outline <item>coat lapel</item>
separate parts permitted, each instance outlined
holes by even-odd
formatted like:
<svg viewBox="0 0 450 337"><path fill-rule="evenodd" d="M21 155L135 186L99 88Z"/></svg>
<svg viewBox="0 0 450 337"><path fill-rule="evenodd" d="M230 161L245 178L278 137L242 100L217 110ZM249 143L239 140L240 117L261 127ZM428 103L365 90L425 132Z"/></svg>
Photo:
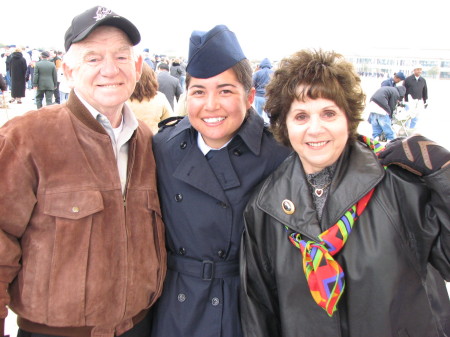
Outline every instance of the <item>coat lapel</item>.
<svg viewBox="0 0 450 337"><path fill-rule="evenodd" d="M264 184L260 191L257 201L258 207L275 218L283 225L287 226L294 231L313 239L326 229L335 224L345 212L380 182L384 176L384 169L372 155L371 150L361 143L356 142L348 146L339 160L322 217L322 225L319 223L302 166L297 154L293 153L275 172ZM287 214L284 210L282 204L285 199L291 201L295 208L294 214Z"/></svg>
<svg viewBox="0 0 450 337"><path fill-rule="evenodd" d="M275 172L265 183L259 194L257 201L257 206L280 222L280 226L286 226L295 231L303 235L313 238L317 237L321 232L315 209L312 202L312 198L308 188L303 169L297 154L293 153ZM283 207L283 202L287 200L291 202L295 209L292 214L288 214Z"/></svg>
<svg viewBox="0 0 450 337"><path fill-rule="evenodd" d="M228 203L228 201L222 188L214 173L203 154L199 149L195 142L189 142L188 146L185 150L186 152L174 171L174 177L215 198L218 200Z"/></svg>

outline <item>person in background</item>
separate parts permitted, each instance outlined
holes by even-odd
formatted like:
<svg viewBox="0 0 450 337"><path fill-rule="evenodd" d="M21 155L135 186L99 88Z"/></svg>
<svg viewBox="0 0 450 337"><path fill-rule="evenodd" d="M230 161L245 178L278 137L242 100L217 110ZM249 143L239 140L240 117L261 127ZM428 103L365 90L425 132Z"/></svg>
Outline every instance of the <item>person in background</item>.
<svg viewBox="0 0 450 337"><path fill-rule="evenodd" d="M267 58L264 58L259 65L258 69L253 75L253 85L256 89L255 102L255 108L259 115L267 120L267 115L264 111L264 105L266 100L265 97L265 89L270 80L273 73L271 61Z"/></svg>
<svg viewBox="0 0 450 337"><path fill-rule="evenodd" d="M406 89L405 100L408 104L410 112L413 116L413 118L407 122L406 126L411 129L415 128L419 117L428 106L428 92L427 83L425 79L421 76L422 72L422 67L419 63L413 70L413 74L407 77L404 82L404 85Z"/></svg>
<svg viewBox="0 0 450 337"><path fill-rule="evenodd" d="M7 88L6 81L5 81L2 73L0 71L0 91L3 95L3 92L7 90Z"/></svg>
<svg viewBox="0 0 450 337"><path fill-rule="evenodd" d="M58 51L50 50L49 52L50 56L49 60L53 62L55 65L57 74L61 67L62 61L62 52ZM55 100L54 101L55 104L60 104L60 95L59 86L60 82L59 81L57 77L57 79L56 86L54 92L53 92Z"/></svg>
<svg viewBox="0 0 450 337"><path fill-rule="evenodd" d="M57 78L59 85L59 91L60 103L64 103L68 100L71 89L70 90L69 84L64 74L64 70L61 66L57 72Z"/></svg>
<svg viewBox="0 0 450 337"><path fill-rule="evenodd" d="M6 74L6 78L5 78L7 85L10 91L11 89L11 85L10 66L11 57L12 50L16 48L14 45L11 45L7 47L5 51L5 56Z"/></svg>
<svg viewBox="0 0 450 337"><path fill-rule="evenodd" d="M141 78L137 83L133 93L128 101L129 105L137 118L147 124L154 135L158 132L158 123L172 116L173 115L173 111L165 95L158 91L158 84L155 73L151 67L148 64L144 63Z"/></svg>
<svg viewBox="0 0 450 337"><path fill-rule="evenodd" d="M35 61L30 61L30 62L27 67L26 74L26 85L29 90L33 89L33 81L34 73Z"/></svg>
<svg viewBox="0 0 450 337"><path fill-rule="evenodd" d="M169 65L164 62L160 62L157 69L158 69L157 80L160 93L161 92L166 96L173 111L174 109L174 105L178 100L182 92L181 86L178 78L175 77L169 74Z"/></svg>
<svg viewBox="0 0 450 337"><path fill-rule="evenodd" d="M302 50L282 61L267 89L266 110L271 117L271 127L277 139L295 151L253 194L244 213L245 227L241 250L241 313L245 337L288 337L313 336L344 337L357 336L372 337L423 336L444 337L450 334L450 303L444 280L450 281L450 210L448 203L450 192L450 152L421 135L389 143L384 152L378 143L356 133L366 101L360 80L351 63L335 52Z"/></svg>
<svg viewBox="0 0 450 337"><path fill-rule="evenodd" d="M392 117L395 110L399 103L403 100L406 90L404 86L398 86L394 87L386 86L382 86L372 95L366 111L370 112L369 119L372 126L372 138L379 140L379 138L383 133L386 140L389 141L393 140L396 136L391 124L392 124Z"/></svg>
<svg viewBox="0 0 450 337"><path fill-rule="evenodd" d="M44 105L42 104L45 94L46 104L48 106L53 104L53 95L57 85L57 72L55 64L49 60L50 54L46 51L41 52L41 60L36 63L34 68L33 83L33 87L36 91L35 99L37 108L39 109Z"/></svg>
<svg viewBox="0 0 450 337"><path fill-rule="evenodd" d="M144 62L148 64L152 69L153 70L155 71L156 69L154 64L150 57L150 55L149 48L144 48L143 52L143 56Z"/></svg>
<svg viewBox="0 0 450 337"><path fill-rule="evenodd" d="M12 99L8 102L16 102L20 105L22 102L22 98L25 97L26 83L26 78L27 64L25 59L20 48L16 48L14 52L11 54L10 65L11 92Z"/></svg>
<svg viewBox="0 0 450 337"><path fill-rule="evenodd" d="M181 87L181 82L180 78L182 74L181 63L180 59L178 58L174 58L172 61L170 66L169 67L170 69L169 74L176 78L180 81L180 85Z"/></svg>
<svg viewBox="0 0 450 337"><path fill-rule="evenodd" d="M163 293L154 311L152 337L180 337L242 337L238 303L240 282L238 257L243 225L242 213L252 189L282 162L291 151L287 148L277 144L252 106L255 90L252 85L252 70L250 62L245 56L234 33L223 25L217 25L208 32L194 31L190 36L186 83L187 93L186 105L188 116L173 124L165 123L154 138L154 148L158 174L158 185L161 201L168 253L168 270Z"/></svg>
<svg viewBox="0 0 450 337"><path fill-rule="evenodd" d="M149 309L160 295L166 270L166 253L164 241L164 231L157 191L155 162L153 157L151 131L144 123L139 123L125 102L131 95L141 72L142 58L135 53L133 46L140 42L140 33L133 23L105 7L95 6L74 17L65 35L65 50L64 73L73 88L67 103L44 107L10 120L0 130L0 288L0 318L2 324L7 312L7 306L17 315L18 337L75 337L147 337L150 330Z"/></svg>
<svg viewBox="0 0 450 337"><path fill-rule="evenodd" d="M396 72L398 73L394 73L394 76L383 81L382 81L381 85L382 87L385 86L394 87L400 82L405 80L405 76L403 72Z"/></svg>

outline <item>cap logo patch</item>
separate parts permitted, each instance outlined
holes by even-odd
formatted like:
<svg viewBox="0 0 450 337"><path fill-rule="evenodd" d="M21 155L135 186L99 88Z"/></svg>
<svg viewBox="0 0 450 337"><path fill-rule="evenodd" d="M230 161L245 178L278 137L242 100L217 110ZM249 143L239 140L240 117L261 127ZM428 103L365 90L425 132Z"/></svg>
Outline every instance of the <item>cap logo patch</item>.
<svg viewBox="0 0 450 337"><path fill-rule="evenodd" d="M112 13L112 10L110 10L104 7L98 7L96 14L97 15L93 18L97 21L101 20Z"/></svg>

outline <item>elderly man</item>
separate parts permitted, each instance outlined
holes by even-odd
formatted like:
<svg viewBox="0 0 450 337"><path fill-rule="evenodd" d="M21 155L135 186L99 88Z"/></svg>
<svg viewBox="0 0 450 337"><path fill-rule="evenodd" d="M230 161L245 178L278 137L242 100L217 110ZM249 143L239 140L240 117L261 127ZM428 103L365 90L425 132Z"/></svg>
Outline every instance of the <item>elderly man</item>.
<svg viewBox="0 0 450 337"><path fill-rule="evenodd" d="M94 7L75 17L65 36L67 62L64 66L64 72L73 89L67 104L49 106L14 119L0 129L0 261L0 318L5 318L8 305L18 316L19 336L90 336L107 337L126 333L127 337L146 336L150 329L148 310L160 295L166 270L166 258L163 226L156 187L156 178L150 129L136 120L128 106L124 104L132 93L140 77L142 58L135 55L133 48L140 40L139 31L130 21L103 7Z"/></svg>

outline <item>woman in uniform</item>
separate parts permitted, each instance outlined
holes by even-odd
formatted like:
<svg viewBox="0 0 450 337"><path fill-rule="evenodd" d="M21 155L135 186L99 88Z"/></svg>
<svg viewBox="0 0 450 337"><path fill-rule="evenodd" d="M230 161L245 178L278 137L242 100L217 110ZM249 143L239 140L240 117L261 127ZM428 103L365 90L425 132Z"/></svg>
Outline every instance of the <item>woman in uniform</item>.
<svg viewBox="0 0 450 337"><path fill-rule="evenodd" d="M235 35L226 26L220 25L207 32L195 31L191 34L186 83L187 93L186 100L187 116L175 125L164 124L154 139L154 149L158 173L158 187L162 205L163 219L165 223L168 254L168 270L163 293L154 312L152 337L242 337L238 301L240 285L239 272L239 250L243 224L243 210L254 187L272 172L289 154L290 150L276 142L252 106L256 90L252 86L252 67L244 55Z"/></svg>

